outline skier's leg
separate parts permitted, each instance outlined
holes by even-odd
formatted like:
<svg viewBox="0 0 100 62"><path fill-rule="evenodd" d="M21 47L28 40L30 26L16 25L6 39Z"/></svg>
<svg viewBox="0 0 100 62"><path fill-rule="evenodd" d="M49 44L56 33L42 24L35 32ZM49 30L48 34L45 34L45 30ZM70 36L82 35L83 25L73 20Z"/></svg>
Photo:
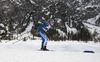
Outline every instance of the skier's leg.
<svg viewBox="0 0 100 62"><path fill-rule="evenodd" d="M41 49L42 51L44 47L44 43L45 41L43 37L42 37Z"/></svg>
<svg viewBox="0 0 100 62"><path fill-rule="evenodd" d="M49 49L47 49L48 38L45 34L45 39L44 46L44 50L49 51Z"/></svg>
<svg viewBox="0 0 100 62"><path fill-rule="evenodd" d="M45 36L40 30L40 35L42 38L41 49L42 51L44 49L45 37Z"/></svg>
<svg viewBox="0 0 100 62"><path fill-rule="evenodd" d="M45 34L45 41L44 46L47 46L47 44L49 40L47 36Z"/></svg>

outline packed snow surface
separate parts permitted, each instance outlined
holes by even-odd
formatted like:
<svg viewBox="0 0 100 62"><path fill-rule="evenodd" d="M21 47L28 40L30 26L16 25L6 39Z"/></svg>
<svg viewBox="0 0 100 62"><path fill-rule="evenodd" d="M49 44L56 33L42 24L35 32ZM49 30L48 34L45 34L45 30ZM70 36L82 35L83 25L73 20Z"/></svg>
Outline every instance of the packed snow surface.
<svg viewBox="0 0 100 62"><path fill-rule="evenodd" d="M62 41L64 42L60 41L58 42L50 41L48 43L48 48L51 50L55 50L53 51L39 51L39 50L41 46L41 40L27 40L26 42L20 41L14 44L11 44L17 40L11 40L13 41L9 41L8 43L4 43L7 41L2 41L2 43L0 43L0 62L100 62L100 43L96 43L90 42L87 43L74 41ZM82 52L86 50L89 51L93 51L96 53L84 53Z"/></svg>

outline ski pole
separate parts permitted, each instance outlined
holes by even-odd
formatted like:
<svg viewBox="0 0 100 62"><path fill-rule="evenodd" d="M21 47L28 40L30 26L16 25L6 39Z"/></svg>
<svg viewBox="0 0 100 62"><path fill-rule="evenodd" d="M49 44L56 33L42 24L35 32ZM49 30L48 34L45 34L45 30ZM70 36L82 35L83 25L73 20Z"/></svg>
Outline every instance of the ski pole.
<svg viewBox="0 0 100 62"><path fill-rule="evenodd" d="M29 33L31 31L28 31L24 33L22 33L24 34L17 36L20 37L25 34Z"/></svg>
<svg viewBox="0 0 100 62"><path fill-rule="evenodd" d="M22 39L24 38L20 39L12 43L13 44L14 44L22 40L24 40ZM32 36L30 35L28 36L26 37L28 37Z"/></svg>
<svg viewBox="0 0 100 62"><path fill-rule="evenodd" d="M26 34L30 32L31 31L28 31L18 36L18 37L22 37L21 36ZM6 41L5 43L9 42L10 41ZM13 38L13 40L14 40L14 39Z"/></svg>

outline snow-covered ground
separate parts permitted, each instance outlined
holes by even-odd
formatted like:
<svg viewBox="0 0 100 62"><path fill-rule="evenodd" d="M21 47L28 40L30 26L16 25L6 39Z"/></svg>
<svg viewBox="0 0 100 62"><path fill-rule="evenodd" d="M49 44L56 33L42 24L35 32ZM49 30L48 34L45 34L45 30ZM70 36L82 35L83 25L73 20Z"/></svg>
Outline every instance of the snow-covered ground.
<svg viewBox="0 0 100 62"><path fill-rule="evenodd" d="M2 41L2 43L0 43L0 62L100 62L100 43L96 43L90 42L86 43L74 41L67 41L63 42L59 41L60 42L49 41L48 46L49 50L50 49L55 51L37 51L40 49L41 45L41 40L27 40L27 42L23 42L21 41L15 44L13 44L11 43L17 40L12 40L14 41L11 41L7 43L4 42L6 41ZM95 52L96 53L84 53L82 52L86 50L91 51L91 50Z"/></svg>

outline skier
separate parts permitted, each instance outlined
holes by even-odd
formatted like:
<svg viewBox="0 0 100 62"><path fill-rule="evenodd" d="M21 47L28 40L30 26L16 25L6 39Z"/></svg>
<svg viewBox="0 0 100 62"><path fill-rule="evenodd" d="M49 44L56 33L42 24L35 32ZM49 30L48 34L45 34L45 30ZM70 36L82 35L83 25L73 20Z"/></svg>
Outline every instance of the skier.
<svg viewBox="0 0 100 62"><path fill-rule="evenodd" d="M50 50L46 48L47 46L47 44L49 40L45 33L46 32L50 29L53 24L54 26L54 20L53 19L49 19L47 22L38 26L37 29L41 27L42 27L39 33L42 38L41 49L41 50L48 51Z"/></svg>

